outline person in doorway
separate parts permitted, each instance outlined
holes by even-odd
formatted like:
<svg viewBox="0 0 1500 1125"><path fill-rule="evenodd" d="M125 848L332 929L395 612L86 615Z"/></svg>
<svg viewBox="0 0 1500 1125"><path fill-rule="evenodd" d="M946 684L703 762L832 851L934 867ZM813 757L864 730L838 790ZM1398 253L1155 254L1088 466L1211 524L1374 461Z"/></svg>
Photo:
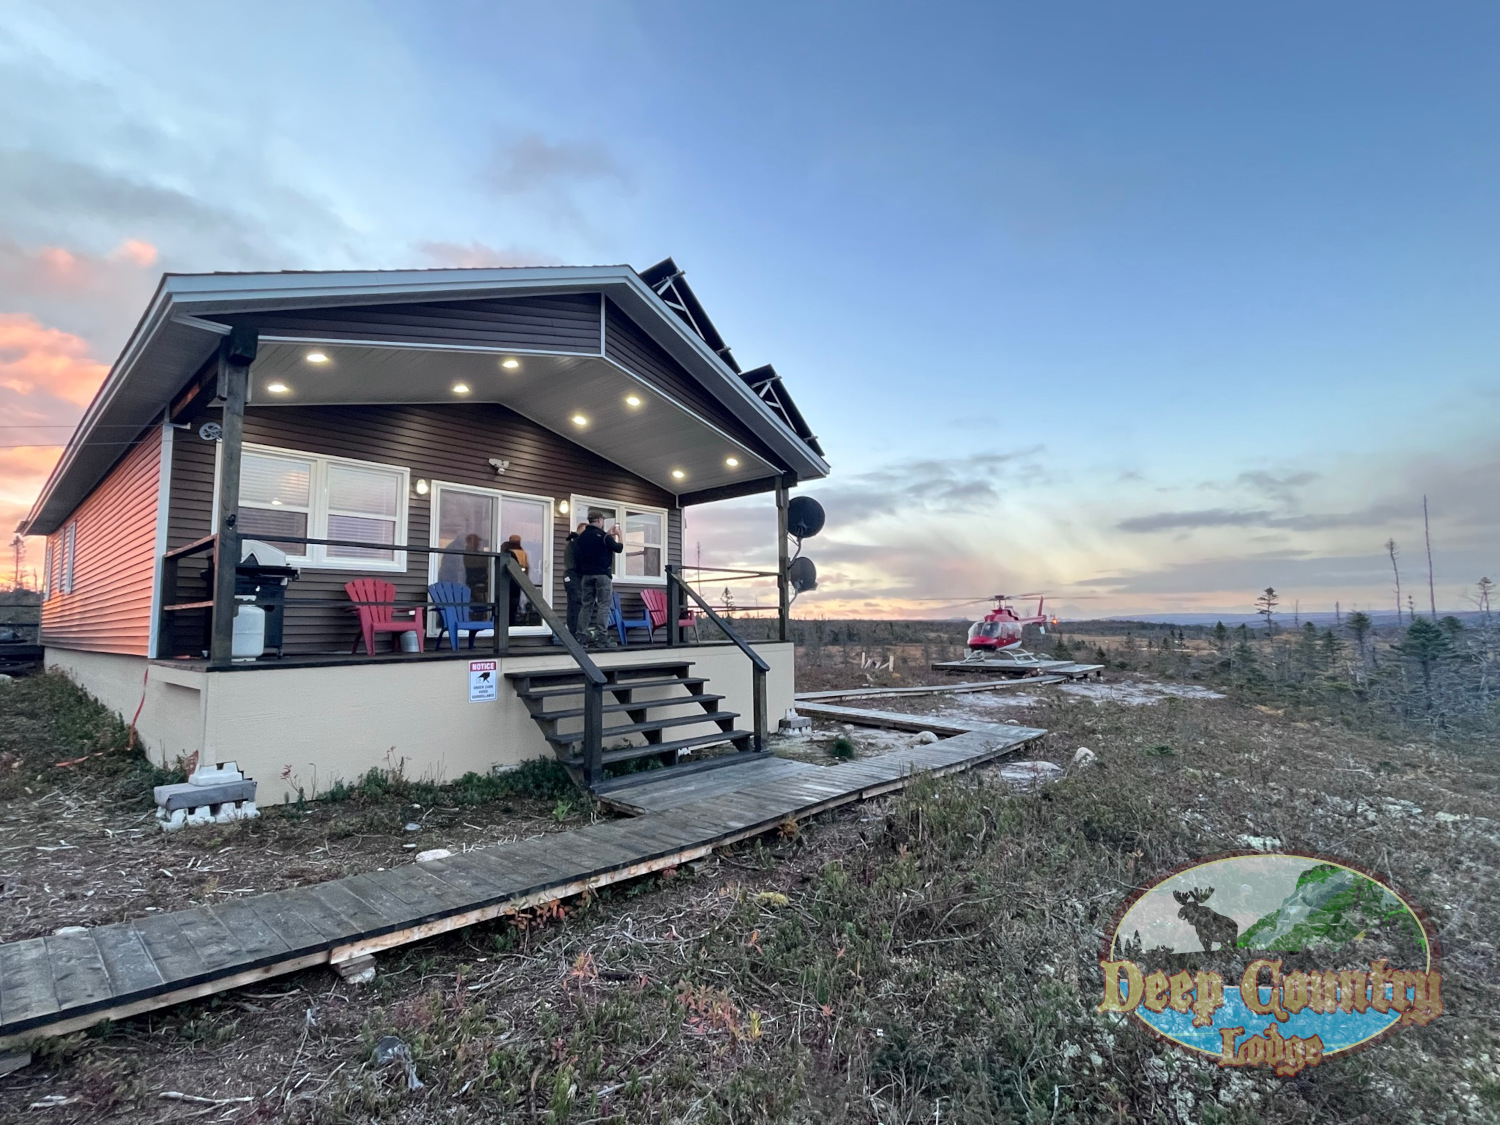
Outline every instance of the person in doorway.
<svg viewBox="0 0 1500 1125"><path fill-rule="evenodd" d="M501 547L501 553L515 558L523 571L529 572L529 559L519 534L512 534ZM509 596L508 619L509 624L516 625L525 623L520 619L520 605L521 591L518 583L512 580L509 584Z"/></svg>
<svg viewBox="0 0 1500 1125"><path fill-rule="evenodd" d="M575 555L575 545L580 535L587 527L587 523L581 522L567 535L564 557L564 583L567 602L566 622L569 633L575 637L579 636L579 615L582 602L581 589L581 578L577 569Z"/></svg>
<svg viewBox="0 0 1500 1125"><path fill-rule="evenodd" d="M489 602L489 556L478 553L484 550L486 544L477 533L470 532L465 536L464 547L467 553L463 556L465 578L464 582L471 590L471 608L474 612L473 620L488 620L488 611L481 603Z"/></svg>
<svg viewBox="0 0 1500 1125"><path fill-rule="evenodd" d="M619 527L613 526L607 534L604 528L604 514L591 512L586 526L573 545L574 559L580 578L581 591L580 625L585 643L593 647L616 647L608 633L608 623L612 605L612 586L613 556L624 549Z"/></svg>

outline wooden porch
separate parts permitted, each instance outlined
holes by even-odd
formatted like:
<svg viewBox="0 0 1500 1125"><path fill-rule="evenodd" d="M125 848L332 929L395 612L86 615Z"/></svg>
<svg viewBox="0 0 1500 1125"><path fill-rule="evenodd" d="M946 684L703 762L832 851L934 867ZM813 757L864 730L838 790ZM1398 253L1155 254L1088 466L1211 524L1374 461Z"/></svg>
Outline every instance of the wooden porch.
<svg viewBox="0 0 1500 1125"><path fill-rule="evenodd" d="M1032 728L993 726L874 758L825 767L766 756L695 775L663 771L621 780L603 796L609 805L638 814L576 830L291 890L149 916L109 926L0 945L0 1050L15 1049L34 1039L57 1036L324 964L350 975L373 965L372 958L383 951L701 858L715 849L841 805L899 790L919 776L969 769L1018 750L1046 733Z"/></svg>

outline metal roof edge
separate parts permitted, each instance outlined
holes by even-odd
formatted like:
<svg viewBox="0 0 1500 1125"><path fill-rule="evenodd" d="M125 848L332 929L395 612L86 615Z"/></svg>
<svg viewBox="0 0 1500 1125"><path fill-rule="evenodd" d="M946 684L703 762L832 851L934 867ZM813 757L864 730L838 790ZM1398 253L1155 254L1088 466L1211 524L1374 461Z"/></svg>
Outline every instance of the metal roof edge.
<svg viewBox="0 0 1500 1125"><path fill-rule="evenodd" d="M143 354L168 322L214 335L209 325L192 323L198 316L269 302L313 298L319 303L352 298L371 301L408 295L433 295L567 285L581 289L623 288L657 316L676 340L685 345L759 425L761 436L798 465L799 477L827 477L831 466L788 427L702 339L692 332L631 266L574 266L378 271L313 271L302 273L163 274L156 291L96 395L84 413L18 531L30 535L52 495L76 461L77 454L130 379Z"/></svg>

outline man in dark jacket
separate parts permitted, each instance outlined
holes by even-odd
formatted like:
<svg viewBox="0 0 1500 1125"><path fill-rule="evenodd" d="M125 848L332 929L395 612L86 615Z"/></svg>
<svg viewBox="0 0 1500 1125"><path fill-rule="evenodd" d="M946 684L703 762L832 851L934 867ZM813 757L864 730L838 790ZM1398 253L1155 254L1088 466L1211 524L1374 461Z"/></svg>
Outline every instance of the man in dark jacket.
<svg viewBox="0 0 1500 1125"><path fill-rule="evenodd" d="M623 543L618 526L613 526L607 534L604 530L604 518L601 513L591 512L587 525L573 545L573 557L581 581L581 600L579 624L586 644L601 647L615 647L608 634L608 622L612 606L612 587L613 555L623 551Z"/></svg>
<svg viewBox="0 0 1500 1125"><path fill-rule="evenodd" d="M564 581L567 603L566 622L569 633L576 637L579 635L579 616L582 602L581 589L581 577L577 569L575 555L575 545L580 535L587 527L587 523L579 523L576 529L567 535L564 559Z"/></svg>

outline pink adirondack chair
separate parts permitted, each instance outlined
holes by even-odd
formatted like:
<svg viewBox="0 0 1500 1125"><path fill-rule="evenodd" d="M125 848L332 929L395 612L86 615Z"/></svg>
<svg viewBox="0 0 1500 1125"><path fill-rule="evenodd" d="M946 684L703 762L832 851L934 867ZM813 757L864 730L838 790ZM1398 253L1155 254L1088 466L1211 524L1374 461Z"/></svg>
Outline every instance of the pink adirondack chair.
<svg viewBox="0 0 1500 1125"><path fill-rule="evenodd" d="M415 633L421 646L423 625L420 612L414 619L394 619L396 587L390 582L374 578L360 578L344 584L346 592L358 610L362 638L367 654L374 655L374 639L377 632L395 635L406 632Z"/></svg>
<svg viewBox="0 0 1500 1125"><path fill-rule="evenodd" d="M647 588L641 591L641 596L646 607L651 625L651 637L654 641L655 629L666 625L668 616L667 597L665 590ZM692 627L695 641L700 641L697 618L690 610L684 610L678 624L683 627Z"/></svg>

